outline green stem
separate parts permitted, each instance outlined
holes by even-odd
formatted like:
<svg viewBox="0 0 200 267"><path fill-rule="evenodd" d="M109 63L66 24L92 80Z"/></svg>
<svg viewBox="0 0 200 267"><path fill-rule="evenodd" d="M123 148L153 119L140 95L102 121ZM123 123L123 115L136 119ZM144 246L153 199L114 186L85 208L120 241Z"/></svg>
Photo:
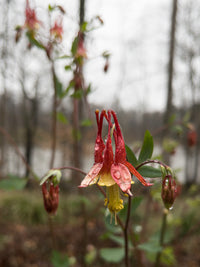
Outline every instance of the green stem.
<svg viewBox="0 0 200 267"><path fill-rule="evenodd" d="M162 224L161 228L160 237L159 243L161 247L163 246L165 233L166 231L167 221L167 217L169 210L165 209L163 211ZM156 258L155 267L159 267L160 263L160 260L162 252L161 250L159 253L158 251Z"/></svg>
<svg viewBox="0 0 200 267"><path fill-rule="evenodd" d="M53 168L55 157L56 146L57 128L57 87L56 89L57 84L57 80L55 70L54 64L53 60L50 59L51 63L51 70L53 82L54 90L53 102L52 111L53 118L52 119L52 132L51 130L52 136L52 142L51 147L52 145L51 152L51 157L50 164L50 168Z"/></svg>
<svg viewBox="0 0 200 267"><path fill-rule="evenodd" d="M131 207L131 196L129 196L128 201L128 207L126 220L124 228L124 234L125 248L124 246L125 252L125 266L127 267L131 266L129 264L129 257L128 253L129 255L128 240L128 229L130 217Z"/></svg>
<svg viewBox="0 0 200 267"><path fill-rule="evenodd" d="M55 250L56 250L56 243L55 234L54 230L53 219L51 215L48 215L48 218L49 228L52 244L52 249Z"/></svg>
<svg viewBox="0 0 200 267"><path fill-rule="evenodd" d="M162 166L166 169L167 169L170 167L168 166L162 162L158 160L148 160L143 162L134 168L136 169L136 170L143 166L144 165L146 165L152 163L158 164Z"/></svg>

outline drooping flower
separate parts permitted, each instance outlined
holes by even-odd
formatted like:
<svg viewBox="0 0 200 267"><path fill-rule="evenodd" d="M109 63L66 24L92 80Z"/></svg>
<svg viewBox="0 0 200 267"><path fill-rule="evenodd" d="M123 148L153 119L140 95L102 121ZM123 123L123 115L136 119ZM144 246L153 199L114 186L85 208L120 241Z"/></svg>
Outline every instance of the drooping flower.
<svg viewBox="0 0 200 267"><path fill-rule="evenodd" d="M111 123L108 124L108 133L107 140L105 146L102 137L102 129L103 119L106 114L103 109L99 121L98 111L96 111L96 117L98 129L97 136L95 144L95 152L94 154L95 162L93 166L89 172L83 180L80 187L86 187L96 183L100 186L106 186L107 190L107 196L105 200L105 205L107 206L111 213L116 215L117 212L124 208L122 199L120 199L120 195L119 188L111 174L111 167L114 161L113 158L113 153L111 137L110 133L110 129ZM109 123L111 120L111 114L109 111L108 116Z"/></svg>
<svg viewBox="0 0 200 267"><path fill-rule="evenodd" d="M163 180L162 185L162 189L161 196L164 204L167 209L173 208L172 207L174 202L176 198L179 193L180 189L177 185L174 178L170 175L166 175Z"/></svg>
<svg viewBox="0 0 200 267"><path fill-rule="evenodd" d="M62 41L63 30L62 21L59 22L58 19L56 22L55 20L54 26L50 29L50 33L56 40L61 41Z"/></svg>
<svg viewBox="0 0 200 267"><path fill-rule="evenodd" d="M42 190L44 205L46 211L51 215L55 215L56 212L59 204L59 183L61 178L61 174L60 170L50 170L43 178L40 183L41 187L42 185Z"/></svg>
<svg viewBox="0 0 200 267"><path fill-rule="evenodd" d="M111 111L115 124L114 136L115 142L115 157L114 164L112 164L111 170L111 174L116 183L120 186L121 190L125 192L130 194L131 182L132 181L131 177L131 173L145 186L151 186L152 184L146 182L144 178L141 175L126 159L126 155L125 144L121 130L118 121L115 111Z"/></svg>
<svg viewBox="0 0 200 267"><path fill-rule="evenodd" d="M96 119L98 128L94 154L95 162L93 166L89 172L85 177L81 183L80 187L86 187L96 183L100 186L106 186L107 192L107 196L105 200L105 204L108 208L110 210L111 214L115 214L123 208L123 201L120 197L119 187L123 192L133 196L130 190L132 181L130 172L134 174L142 183L143 185L147 186L152 185L147 183L144 179L136 170L131 164L126 161L126 156L125 145L124 141L118 121L116 115L113 111L108 111L107 113L103 110L100 116L100 121L99 118L99 113L100 112L96 111ZM104 116L108 122L108 132L107 139L105 145L102 139L102 130L103 120ZM111 119L111 115L113 116L116 128L113 133L115 141L115 158L113 154L111 135L111 130L112 124Z"/></svg>
<svg viewBox="0 0 200 267"><path fill-rule="evenodd" d="M37 17L35 11L35 10L30 8L29 1L27 0L26 2L25 17L26 17L25 22L25 27L29 29L28 30L34 31L38 29L39 25L40 24L42 23L37 19Z"/></svg>
<svg viewBox="0 0 200 267"><path fill-rule="evenodd" d="M55 185L51 182L47 181L43 183L42 188L43 197L45 210L50 214L53 215L56 213L58 207L59 201L59 187L58 185L54 186Z"/></svg>

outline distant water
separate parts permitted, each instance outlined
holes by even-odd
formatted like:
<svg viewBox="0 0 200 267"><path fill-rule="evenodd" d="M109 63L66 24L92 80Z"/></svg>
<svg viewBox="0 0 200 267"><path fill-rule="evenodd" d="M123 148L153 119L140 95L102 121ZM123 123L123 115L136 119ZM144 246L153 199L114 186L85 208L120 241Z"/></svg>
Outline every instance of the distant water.
<svg viewBox="0 0 200 267"><path fill-rule="evenodd" d="M49 165L51 153L50 149L46 149L37 147L35 147L33 153L33 169L36 174L41 178L49 169ZM25 167L20 157L16 153L12 147L8 147L6 150L6 157L5 164L3 170L4 174L9 173L15 174L21 176L23 176L25 172ZM180 182L184 182L185 178L185 166L186 162L185 155L183 148L179 146L175 154L171 156L170 160L171 162L170 166L176 171L177 177ZM64 159L64 156L61 150L57 150L55 160L54 167L70 166L74 166L70 159ZM88 150L91 151L91 155L87 155L83 157L83 169L86 173L93 164L93 148ZM159 155L161 151L160 147L155 146L154 151L154 156ZM191 157L190 162L190 170L192 174L194 168L194 161ZM198 173L198 182L200 182L200 161L197 168L199 168ZM24 153L23 148L19 147L22 154ZM66 174L67 176L67 171Z"/></svg>

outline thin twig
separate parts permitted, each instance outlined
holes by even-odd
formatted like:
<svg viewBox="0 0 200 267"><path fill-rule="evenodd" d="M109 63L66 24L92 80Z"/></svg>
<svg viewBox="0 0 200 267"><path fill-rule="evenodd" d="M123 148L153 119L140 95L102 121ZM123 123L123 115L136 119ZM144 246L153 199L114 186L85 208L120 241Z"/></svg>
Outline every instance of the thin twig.
<svg viewBox="0 0 200 267"><path fill-rule="evenodd" d="M39 178L34 172L31 167L27 162L25 158L21 152L20 151L17 145L14 140L11 136L4 128L0 127L0 132L5 136L8 141L13 147L18 155L22 160L27 169L28 169L33 176L36 180L39 180Z"/></svg>
<svg viewBox="0 0 200 267"><path fill-rule="evenodd" d="M52 170L71 170L76 171L84 175L87 175L87 173L78 168L70 166L63 166L65 167L52 168Z"/></svg>
<svg viewBox="0 0 200 267"><path fill-rule="evenodd" d="M166 169L170 168L169 167L169 166L158 160L148 160L143 162L134 168L136 169L136 170L145 165L152 163L158 164L162 166Z"/></svg>

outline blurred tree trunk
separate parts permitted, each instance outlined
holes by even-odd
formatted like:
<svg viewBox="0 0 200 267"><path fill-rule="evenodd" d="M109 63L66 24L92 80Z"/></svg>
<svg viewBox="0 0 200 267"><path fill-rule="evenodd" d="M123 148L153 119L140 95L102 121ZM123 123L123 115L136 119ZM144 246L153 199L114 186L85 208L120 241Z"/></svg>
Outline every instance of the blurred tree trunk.
<svg viewBox="0 0 200 267"><path fill-rule="evenodd" d="M186 67L185 83L191 95L191 99L186 99L188 105L189 103L190 121L189 125L190 129L187 134L191 134L191 132L199 134L200 130L200 123L199 116L200 112L199 89L200 91L199 74L199 60L200 52L199 47L200 21L199 17L200 5L197 1L184 1L182 5L182 16L180 16L180 25L182 28L182 33L185 38L183 40L179 40L179 54L182 61L181 63ZM185 150L185 183L188 189L192 184L194 184L197 182L199 169L199 160L200 142L199 135L192 146L190 142L188 144L188 138L185 138L184 148Z"/></svg>
<svg viewBox="0 0 200 267"><path fill-rule="evenodd" d="M32 164L32 157L34 145L34 138L38 123L38 91L39 81L37 78L34 85L33 86L33 92L35 89L35 96L31 98L32 97L29 97L25 89L24 85L25 81L25 77L24 70L22 70L22 75L21 84L23 95L23 104L22 102L23 110L24 127L25 133L25 159L28 165L31 166ZM29 177L30 172L26 167L25 173L25 177Z"/></svg>
<svg viewBox="0 0 200 267"><path fill-rule="evenodd" d="M164 122L166 125L169 121L169 119L173 112L173 86L174 68L174 64L175 44L176 28L177 22L176 24L177 12L178 0L172 0L172 5L171 24L170 36L169 53L168 72L167 92L167 100L165 114L164 118Z"/></svg>
<svg viewBox="0 0 200 267"><path fill-rule="evenodd" d="M168 125L169 123L170 117L172 116L173 112L173 85L174 69L174 65L175 45L176 28L177 8L177 4L178 0L172 0L172 7L171 20L171 24L169 42L169 59L167 71L168 76L167 85L167 98L166 109L164 115L164 125ZM170 164L170 156L168 152L164 151L163 152L163 160L164 160L166 164ZM166 129L164 132L164 137L170 136L169 135L170 131L169 127L166 127Z"/></svg>
<svg viewBox="0 0 200 267"><path fill-rule="evenodd" d="M1 13L2 17L3 15L3 23L4 29L2 26L2 41L1 60L2 66L1 71L2 81L1 88L3 92L0 105L1 106L0 111L0 126L3 128L7 128L6 125L7 109L6 111L7 103L7 80L8 60L8 25L9 7L10 1L4 1L5 3L3 4L4 8ZM2 134L0 140L1 153L0 160L0 168L3 168L5 156L5 138Z"/></svg>
<svg viewBox="0 0 200 267"><path fill-rule="evenodd" d="M199 161L199 157L200 143L198 136L197 138L197 142L194 147L189 147L189 146L186 141L185 150L186 163L185 174L185 181L186 185L188 188L193 184L197 182ZM193 66L193 62L195 59L195 52L191 48L188 52L188 78L192 95L191 116L191 121L193 122L194 126L196 132L199 133L200 129L199 114L199 106L196 102L196 88L197 90L195 83L195 70Z"/></svg>
<svg viewBox="0 0 200 267"><path fill-rule="evenodd" d="M82 97L81 99L74 98L73 101L73 118L72 116L73 124L73 162L76 168L82 168L82 144L80 140L81 138L81 132L80 123L83 117L83 101ZM76 66L78 78L80 78L81 82L81 87L83 88L77 87L75 86L74 90L84 90L84 83L83 66L78 63L80 62L77 62L77 66ZM84 21L85 13L85 0L80 0L79 15L79 26L80 30ZM77 173L73 173L72 180L76 181L76 184L80 182L82 178L80 174L76 172Z"/></svg>

